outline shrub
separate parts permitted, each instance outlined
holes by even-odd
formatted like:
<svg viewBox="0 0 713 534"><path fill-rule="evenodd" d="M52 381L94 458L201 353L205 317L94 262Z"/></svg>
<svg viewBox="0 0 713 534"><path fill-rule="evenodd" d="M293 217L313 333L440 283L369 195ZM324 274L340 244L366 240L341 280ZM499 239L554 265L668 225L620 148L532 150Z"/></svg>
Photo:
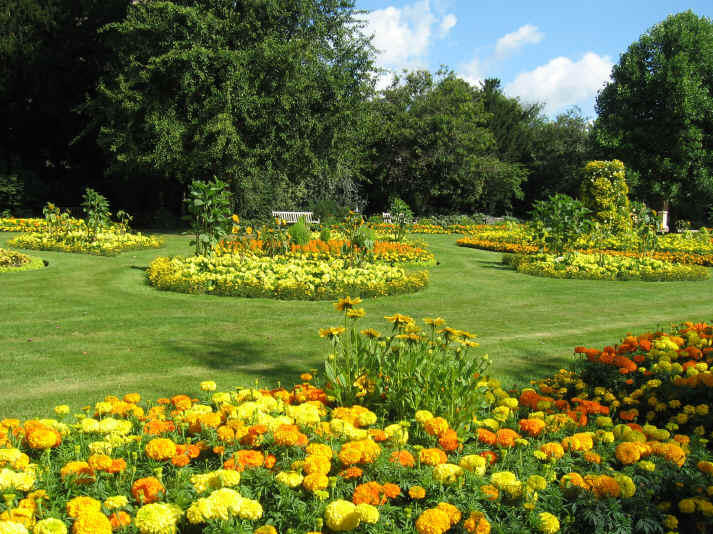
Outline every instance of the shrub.
<svg viewBox="0 0 713 534"><path fill-rule="evenodd" d="M536 202L531 213L532 219L532 229L535 239L550 250L556 253L561 253L571 248L577 239L591 228L591 222L588 218L590 211L579 201L563 194L551 195L548 200Z"/></svg>
<svg viewBox="0 0 713 534"><path fill-rule="evenodd" d="M624 164L618 160L610 161L591 161L586 164L584 170L581 191L582 202L592 213L593 218L602 224L609 231L616 233L627 232L631 227L631 218L628 194L629 190L626 181L626 174Z"/></svg>
<svg viewBox="0 0 713 534"><path fill-rule="evenodd" d="M232 206L231 195L228 188L228 184L214 177L213 182L205 182L197 180L193 181L190 187L188 197L185 201L189 212L195 238L190 244L195 246L195 255L210 254L213 248L228 232L232 224L231 220Z"/></svg>
<svg viewBox="0 0 713 534"><path fill-rule="evenodd" d="M85 214L85 221L87 228L89 238L94 242L99 231L107 227L110 223L111 213L109 209L109 203L105 197L94 190L90 188L86 188L81 205Z"/></svg>
<svg viewBox="0 0 713 534"><path fill-rule="evenodd" d="M0 248L0 272L9 272L39 269L45 266L43 260L26 255L19 252Z"/></svg>
<svg viewBox="0 0 713 534"><path fill-rule="evenodd" d="M331 237L331 233L330 228L325 226L325 227L321 229L319 236L320 241L326 242L330 241Z"/></svg>
<svg viewBox="0 0 713 534"><path fill-rule="evenodd" d="M299 245L306 245L310 241L311 237L311 233L307 223L304 217L300 217L296 223L289 227L287 231L289 235L293 242Z"/></svg>

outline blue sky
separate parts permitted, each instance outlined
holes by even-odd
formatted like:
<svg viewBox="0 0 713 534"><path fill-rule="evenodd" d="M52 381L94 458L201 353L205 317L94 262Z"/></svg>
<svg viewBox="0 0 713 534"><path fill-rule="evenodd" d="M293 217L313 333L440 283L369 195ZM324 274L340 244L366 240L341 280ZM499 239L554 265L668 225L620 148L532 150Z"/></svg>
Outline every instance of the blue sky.
<svg viewBox="0 0 713 534"><path fill-rule="evenodd" d="M380 52L376 60L379 65L397 72L403 69L425 68L434 71L443 63L472 84L491 77L501 79L505 92L526 102L545 103L545 112L552 117L574 105L579 106L586 117L595 118L594 103L597 92L608 80L612 67L626 49L651 27L672 14L690 9L698 15L713 18L713 0L678 1L674 0L568 0L356 0L356 8L368 11L367 31L375 35L374 44ZM380 82L382 86L389 82L385 76Z"/></svg>

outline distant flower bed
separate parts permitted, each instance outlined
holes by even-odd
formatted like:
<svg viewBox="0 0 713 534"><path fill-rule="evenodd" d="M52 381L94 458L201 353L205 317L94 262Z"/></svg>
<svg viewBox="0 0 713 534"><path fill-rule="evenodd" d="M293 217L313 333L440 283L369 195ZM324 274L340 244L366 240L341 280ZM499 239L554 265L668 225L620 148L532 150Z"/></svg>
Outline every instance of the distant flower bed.
<svg viewBox="0 0 713 534"><path fill-rule="evenodd" d="M177 258L159 257L150 264L147 273L150 283L159 289L191 293L201 293L230 296L320 300L333 298L346 293L364 296L379 296L415 292L426 286L428 279L428 272L410 272L399 266L366 262L355 267L344 259L338 258L327 261L285 256L268 257L234 254Z"/></svg>
<svg viewBox="0 0 713 534"><path fill-rule="evenodd" d="M628 336L618 345L595 349L577 346L576 371L563 370L528 387L505 390L497 380L481 376L461 376L462 383L471 382L480 402L459 406L463 424L421 408L400 419L385 416L381 396L368 394L375 387L388 387L388 376L380 386L361 379L364 403L343 405L335 402L333 389L319 384L323 377L305 373L294 387L270 389L218 388L214 381L201 382L201 393L180 393L151 402L134 392L119 396L112 395L80 411L63 404L55 407L56 419L0 420L0 534L109 534L113 531L146 534L204 533L309 534L352 531L367 534L523 533L576 534L591 532L708 532L713 514L713 457L710 450L713 395L713 327L689 322L671 332ZM440 347L450 345L452 357L473 335L444 325L443 319L425 319L426 333L409 317L397 314L386 318L395 325L391 336L369 329L356 336L342 328L323 329L322 335L358 354L398 356L430 345L443 356ZM351 322L359 299L343 299L337 305ZM409 362L388 361L392 368Z"/></svg>
<svg viewBox="0 0 713 534"><path fill-rule="evenodd" d="M43 260L39 258L29 256L16 251L13 251L0 248L0 273L5 272L12 272L41 269L45 266Z"/></svg>
<svg viewBox="0 0 713 534"><path fill-rule="evenodd" d="M8 218L0 218L0 231L7 232L41 232L47 230L47 224L44 218L18 218L10 217ZM83 225L83 221L76 219L72 219L72 223L78 226Z"/></svg>
<svg viewBox="0 0 713 534"><path fill-rule="evenodd" d="M576 251L559 256L541 253L531 254L520 254L513 256L505 256L504 261L512 266L519 272L532 275L556 278L600 280L682 281L697 281L710 279L710 269L701 266L677 264L646 257L630 257L605 254L583 254Z"/></svg>
<svg viewBox="0 0 713 534"><path fill-rule="evenodd" d="M430 224L414 223L405 225L407 232L417 234L467 234L487 225L472 225L452 224L448 225ZM393 235L397 234L399 225L390 223L370 223L370 227L374 228L380 235Z"/></svg>
<svg viewBox="0 0 713 534"><path fill-rule="evenodd" d="M12 239L8 243L13 246L27 249L82 253L110 256L128 250L151 248L158 248L163 245L158 237L144 235L140 233L132 233L107 230L99 231L93 240L86 231L81 229L60 233L48 233L42 232L23 234Z"/></svg>
<svg viewBox="0 0 713 534"><path fill-rule="evenodd" d="M435 258L433 254L425 249L406 243L382 241L375 241L371 250L362 252L358 250L355 252L350 242L344 239L324 241L317 239L311 239L307 245L290 244L289 256L301 257L306 259L321 260L328 260L334 258L346 258L355 255L366 256L369 261L394 264L431 265L435 263ZM264 254L264 241L255 239L243 240L221 241L216 250L218 254L248 252L259 255Z"/></svg>

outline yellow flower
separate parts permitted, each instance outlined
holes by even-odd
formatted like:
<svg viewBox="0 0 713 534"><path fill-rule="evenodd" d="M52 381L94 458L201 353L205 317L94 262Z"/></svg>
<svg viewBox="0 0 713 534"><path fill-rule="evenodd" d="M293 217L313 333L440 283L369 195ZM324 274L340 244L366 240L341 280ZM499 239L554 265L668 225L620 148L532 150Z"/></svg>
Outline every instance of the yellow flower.
<svg viewBox="0 0 713 534"><path fill-rule="evenodd" d="M334 531L350 531L357 527L360 523L361 519L356 507L353 503L339 499L328 504L325 510L324 517L327 526Z"/></svg>
<svg viewBox="0 0 713 534"><path fill-rule="evenodd" d="M48 518L40 521L36 523L33 530L33 534L67 534L67 529L65 525L61 520L54 518Z"/></svg>
<svg viewBox="0 0 713 534"><path fill-rule="evenodd" d="M67 405L57 405L59 406L55 406L54 410L57 415L65 415L69 413L70 409L71 408Z"/></svg>
<svg viewBox="0 0 713 534"><path fill-rule="evenodd" d="M361 523L374 524L378 522L380 516L379 511L375 506L365 503L361 503L356 506L356 511L359 516Z"/></svg>
<svg viewBox="0 0 713 534"><path fill-rule="evenodd" d="M349 310L353 308L362 302L362 299L358 297L353 298L346 296L347 297L340 298L334 305L337 311L342 311Z"/></svg>
<svg viewBox="0 0 713 534"><path fill-rule="evenodd" d="M137 511L134 523L142 534L176 534L177 530L177 523L183 512L177 505L165 503L152 503L143 506Z"/></svg>
<svg viewBox="0 0 713 534"><path fill-rule="evenodd" d="M200 383L200 387L202 391L211 392L216 390L217 386L215 382L213 381L203 381Z"/></svg>
<svg viewBox="0 0 713 534"><path fill-rule="evenodd" d="M558 518L552 514L546 512L542 512L538 514L538 528L542 533L547 534L553 534L559 531L560 525Z"/></svg>
<svg viewBox="0 0 713 534"><path fill-rule="evenodd" d="M441 509L435 508L424 510L416 520L416 529L419 534L444 534L451 526L451 522L447 513Z"/></svg>

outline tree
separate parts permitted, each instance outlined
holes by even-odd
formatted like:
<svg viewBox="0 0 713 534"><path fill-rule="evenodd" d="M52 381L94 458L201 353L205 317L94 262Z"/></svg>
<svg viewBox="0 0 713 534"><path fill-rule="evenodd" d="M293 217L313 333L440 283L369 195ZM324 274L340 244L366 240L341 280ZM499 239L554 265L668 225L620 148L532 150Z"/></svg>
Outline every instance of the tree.
<svg viewBox="0 0 713 534"><path fill-rule="evenodd" d="M85 127L85 120L75 110L94 89L111 52L97 40L97 29L110 22L122 19L131 0L3 0L0 10L0 63L3 67L0 71L0 175L15 176L24 186L24 201L35 205L37 209L49 198L61 202L78 204L77 198L84 185L102 176L104 161L94 136L90 135L75 144L74 139Z"/></svg>
<svg viewBox="0 0 713 534"><path fill-rule="evenodd" d="M669 17L652 28L629 47L613 70L610 83L598 94L596 108L599 115L594 133L596 141L609 158L616 157L639 173L641 179L636 194L650 202L670 201L680 212L686 211L687 218L702 219L705 208L713 201L713 21L688 11Z"/></svg>
<svg viewBox="0 0 713 534"><path fill-rule="evenodd" d="M263 214L278 206L301 208L325 190L356 179L361 145L353 141L360 131L361 105L372 90L372 48L359 31L352 0L179 0L142 2L132 5L124 21L106 26L102 33L117 55L99 87L99 95L85 108L100 128L99 142L112 157L111 173L118 176L144 175L156 181L186 184L216 176L231 184L239 212L249 215Z"/></svg>
<svg viewBox="0 0 713 534"><path fill-rule="evenodd" d="M372 102L369 141L370 167L365 173L370 181L368 189L371 210L386 209L392 197L400 197L419 214L505 210L509 207L512 199L520 195L520 184L524 178L524 172L519 165L498 160L494 136L486 127L488 115L484 110L483 101L477 90L451 72L442 69L435 77L426 71L416 71L395 79L392 85Z"/></svg>

